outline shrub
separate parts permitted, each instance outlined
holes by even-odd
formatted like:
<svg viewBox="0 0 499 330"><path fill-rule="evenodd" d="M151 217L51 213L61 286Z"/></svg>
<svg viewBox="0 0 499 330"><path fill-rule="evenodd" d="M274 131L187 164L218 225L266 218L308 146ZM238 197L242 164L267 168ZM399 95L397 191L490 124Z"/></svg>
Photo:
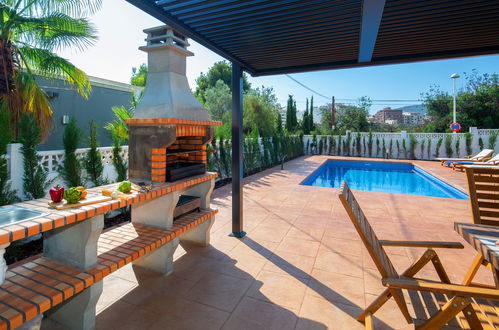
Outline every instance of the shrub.
<svg viewBox="0 0 499 330"><path fill-rule="evenodd" d="M482 137L479 137L478 142L480 149L481 150L485 149L484 148L484 143Z"/></svg>
<svg viewBox="0 0 499 330"><path fill-rule="evenodd" d="M66 184L70 187L83 186L82 167L79 159L77 158L76 151L80 143L81 137L81 133L79 129L76 124L76 121L73 117L65 128L63 137L64 153L64 159L62 165L59 169L60 174Z"/></svg>
<svg viewBox="0 0 499 330"><path fill-rule="evenodd" d="M350 156L351 154L351 142L352 140L350 131L349 133L348 131L346 136L345 143L344 154L345 152L347 156Z"/></svg>
<svg viewBox="0 0 499 330"><path fill-rule="evenodd" d="M329 136L329 140L328 153L330 155L332 155L335 149L335 140L334 136Z"/></svg>
<svg viewBox="0 0 499 330"><path fill-rule="evenodd" d="M452 157L453 155L452 140L452 136L451 134L447 134L445 137L445 148L447 157Z"/></svg>
<svg viewBox="0 0 499 330"><path fill-rule="evenodd" d="M361 137L360 132L357 132L356 139L356 148L357 156L361 156Z"/></svg>
<svg viewBox="0 0 499 330"><path fill-rule="evenodd" d="M312 151L312 154L316 154L317 152L318 143L317 139L317 135L315 134L313 134L311 147Z"/></svg>
<svg viewBox="0 0 499 330"><path fill-rule="evenodd" d="M324 143L324 139L322 136L319 141L318 147L318 151L319 155L323 155L322 154Z"/></svg>
<svg viewBox="0 0 499 330"><path fill-rule="evenodd" d="M438 158L440 153L440 149L443 141L443 138L439 138L437 142L435 156L435 158Z"/></svg>
<svg viewBox="0 0 499 330"><path fill-rule="evenodd" d="M408 151L406 145L406 141L404 138L402 141L402 146L404 153L404 158L406 158L407 160L408 156Z"/></svg>
<svg viewBox="0 0 499 330"><path fill-rule="evenodd" d="M428 138L427 149L427 158L430 159L431 159L431 146L432 142L431 138Z"/></svg>
<svg viewBox="0 0 499 330"><path fill-rule="evenodd" d="M342 138L341 134L340 133L338 137L337 153L338 156L341 155Z"/></svg>
<svg viewBox="0 0 499 330"><path fill-rule="evenodd" d="M368 147L368 151L369 157L372 157L372 152L373 138L371 129L369 130L368 141L367 145Z"/></svg>
<svg viewBox="0 0 499 330"><path fill-rule="evenodd" d="M37 122L32 114L24 114L20 123L19 124L20 142L22 143L21 152L24 158L23 165L23 188L26 199L36 199L44 197L46 194L46 190L50 183L47 179L48 174L43 167L39 165L37 150L37 146L40 142L41 138L41 130Z"/></svg>
<svg viewBox="0 0 499 330"><path fill-rule="evenodd" d="M396 146L397 154L397 158L401 158L400 155L400 145L399 140L396 140Z"/></svg>
<svg viewBox="0 0 499 330"><path fill-rule="evenodd" d="M424 159L424 154L425 140L423 139L422 138L420 146L420 150L421 158Z"/></svg>
<svg viewBox="0 0 499 330"><path fill-rule="evenodd" d="M409 134L409 159L416 159L415 154L415 147L416 149L417 142L416 138L411 134Z"/></svg>
<svg viewBox="0 0 499 330"><path fill-rule="evenodd" d="M388 153L389 153L389 157L392 158L393 158L392 154L393 144L393 139L390 140L390 141Z"/></svg>
<svg viewBox="0 0 499 330"><path fill-rule="evenodd" d="M473 136L470 132L466 132L465 134L465 138L466 150L467 155L471 155L472 153L472 144Z"/></svg>
<svg viewBox="0 0 499 330"><path fill-rule="evenodd" d="M90 148L84 161L84 165L87 175L87 179L91 182L96 186L104 185L106 181L103 177L103 173L104 167L102 163L102 155L98 149L97 130L97 126L94 121L89 121L89 131L88 144Z"/></svg>
<svg viewBox="0 0 499 330"><path fill-rule="evenodd" d="M118 182L126 180L127 178L128 167L126 162L124 158L122 157L121 152L123 144L123 140L114 134L112 137L113 141L113 165L115 168L117 174L117 178L116 181Z"/></svg>
<svg viewBox="0 0 499 330"><path fill-rule="evenodd" d="M460 140L462 140L458 137L456 137L455 146L456 153L455 153L457 158L458 157L460 156Z"/></svg>
<svg viewBox="0 0 499 330"><path fill-rule="evenodd" d="M10 124L10 113L7 112L0 108L0 206L3 205L11 204L17 201L16 191L11 189L11 186L9 180L8 163L4 156L7 151L7 144L11 141L12 135L12 130Z"/></svg>
<svg viewBox="0 0 499 330"><path fill-rule="evenodd" d="M382 142L382 150L383 158L386 158L386 148L385 139L383 139Z"/></svg>
<svg viewBox="0 0 499 330"><path fill-rule="evenodd" d="M496 133L492 133L489 137L489 149L495 149L495 147L497 139L498 134Z"/></svg>
<svg viewBox="0 0 499 330"><path fill-rule="evenodd" d="M364 135L363 138L363 147L364 157L366 154L366 149L367 151L366 146L366 140Z"/></svg>

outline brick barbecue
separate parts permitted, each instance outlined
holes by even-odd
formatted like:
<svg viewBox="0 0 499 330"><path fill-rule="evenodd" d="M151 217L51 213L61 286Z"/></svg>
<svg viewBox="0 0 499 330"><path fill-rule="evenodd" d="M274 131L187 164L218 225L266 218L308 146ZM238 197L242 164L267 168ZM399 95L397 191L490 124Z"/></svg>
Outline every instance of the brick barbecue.
<svg viewBox="0 0 499 330"><path fill-rule="evenodd" d="M148 74L146 87L140 100L133 118L126 121L130 125L129 134L129 177L131 181L136 182L159 183L167 181L171 182L194 175L205 173L207 168L207 153L206 146L213 139L214 127L222 124L220 122L212 121L208 112L193 95L189 87L186 75L186 57L194 54L187 50L188 44L186 37L168 26L161 26L144 30L147 35L147 45L139 48L148 54Z"/></svg>

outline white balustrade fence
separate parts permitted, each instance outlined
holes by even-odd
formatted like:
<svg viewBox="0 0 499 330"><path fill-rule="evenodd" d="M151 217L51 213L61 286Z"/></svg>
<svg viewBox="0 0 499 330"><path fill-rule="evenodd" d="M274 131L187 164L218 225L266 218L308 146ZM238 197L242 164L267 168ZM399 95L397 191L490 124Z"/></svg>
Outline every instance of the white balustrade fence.
<svg viewBox="0 0 499 330"><path fill-rule="evenodd" d="M316 154L350 156L404 159L411 157L411 135L414 142L414 159L431 160L437 157L448 157L446 142L448 135L451 140L452 157L462 157L468 154L465 133L408 133L403 131L398 133L382 132L372 132L372 139L371 154L369 154L369 132L350 132L350 138L347 145L347 135L337 136L317 136L315 145L312 135L304 135L304 154ZM19 197L24 197L22 184L23 170L23 158L20 152L21 144L9 144L8 153L4 156L8 161L9 171L12 188L17 190ZM38 151L40 165L48 172L49 179L53 180L53 184L63 184L62 180L59 175L58 170L64 158L64 150ZM486 148L490 148L493 140L497 140L492 148L499 153L499 129L482 129L470 128L471 144L471 154L477 153L481 150L480 143ZM112 163L113 159L112 147L102 147L98 148L101 153L104 166L104 177L110 182L116 181L116 172ZM77 149L77 154L80 159L84 158L89 149ZM128 146L123 146L121 153L123 159L128 160ZM261 154L264 149L261 137L259 141ZM359 140L360 134L360 147L356 146Z"/></svg>
<svg viewBox="0 0 499 330"><path fill-rule="evenodd" d="M372 140L371 153L369 153L369 132L350 132L350 137L348 140L348 134L340 136L320 135L316 137L316 142L314 143L313 136L309 135L304 136L304 148L305 154L318 154L383 158L404 159L411 158L411 138L414 143L414 158L422 160L432 160L437 157L462 157L468 155L467 148L466 133L408 133L404 131L396 133L384 132L372 132ZM472 154L477 153L482 149L480 145L484 148L494 149L499 153L499 129L482 129L470 128L469 135L471 139L470 149ZM357 145L359 140L358 134L360 137L360 147ZM449 138L451 142L449 147L447 144ZM447 151L451 148L451 156Z"/></svg>
<svg viewBox="0 0 499 330"><path fill-rule="evenodd" d="M3 156L8 160L9 175L12 187L12 188L16 190L19 197L24 198L23 185L23 157L20 150L21 144L17 143L15 144L10 144L6 155ZM38 151L39 160L39 164L48 174L48 179L52 181L53 185L58 184L64 185L58 171L64 158L64 150L51 150L49 151ZM100 151L104 168L103 176L107 181L112 182L116 180L117 174L113 165L113 147L102 147L97 149ZM76 156L81 160L85 158L89 150L88 148L76 149ZM124 160L128 161L128 146L123 146L121 150L121 155Z"/></svg>

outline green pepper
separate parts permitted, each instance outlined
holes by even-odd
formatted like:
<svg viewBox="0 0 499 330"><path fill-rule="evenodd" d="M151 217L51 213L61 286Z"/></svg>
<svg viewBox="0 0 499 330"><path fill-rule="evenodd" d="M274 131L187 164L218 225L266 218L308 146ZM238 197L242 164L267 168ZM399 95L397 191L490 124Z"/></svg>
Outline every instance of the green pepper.
<svg viewBox="0 0 499 330"><path fill-rule="evenodd" d="M78 202L81 196L82 192L75 187L73 187L64 191L64 198L68 203L69 204L73 204Z"/></svg>
<svg viewBox="0 0 499 330"><path fill-rule="evenodd" d="M117 189L117 190L123 193L129 193L131 191L132 185L130 181L122 181Z"/></svg>

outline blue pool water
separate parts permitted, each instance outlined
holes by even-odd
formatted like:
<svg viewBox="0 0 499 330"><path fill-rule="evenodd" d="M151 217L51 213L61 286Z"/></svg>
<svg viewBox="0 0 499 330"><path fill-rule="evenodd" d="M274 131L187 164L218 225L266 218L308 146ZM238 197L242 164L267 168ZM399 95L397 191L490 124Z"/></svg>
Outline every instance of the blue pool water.
<svg viewBox="0 0 499 330"><path fill-rule="evenodd" d="M406 163L374 162L354 161L344 161L328 160L307 178L302 184L312 186L339 188L343 180L346 180L351 189L358 190L405 194L447 198L468 199L466 194L413 165Z"/></svg>

